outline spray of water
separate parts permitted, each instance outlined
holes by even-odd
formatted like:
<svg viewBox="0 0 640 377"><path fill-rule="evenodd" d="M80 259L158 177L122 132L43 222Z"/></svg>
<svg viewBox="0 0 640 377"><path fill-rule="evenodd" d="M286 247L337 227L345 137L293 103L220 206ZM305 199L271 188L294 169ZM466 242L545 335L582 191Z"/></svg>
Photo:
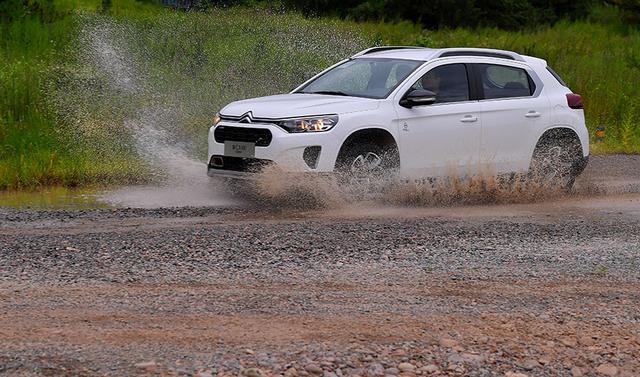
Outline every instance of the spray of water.
<svg viewBox="0 0 640 377"><path fill-rule="evenodd" d="M225 104L234 100L288 91L303 78L311 75L321 68L365 46L365 41L352 31L336 29L330 35L321 31L324 25L315 24L313 29L302 30L286 15L255 14L255 11L241 10L234 11L214 10L208 13L186 14L168 12L140 19L120 19L99 15L82 15L79 20L80 28L76 63L61 74L60 84L53 88L51 97L65 123L72 125L78 140L89 141L96 154L107 160L141 161L141 168L126 167L137 180L150 183L144 186L126 187L105 193L104 199L114 204L137 206L226 205L237 201L226 193L222 183L206 177L206 135L213 115Z"/></svg>

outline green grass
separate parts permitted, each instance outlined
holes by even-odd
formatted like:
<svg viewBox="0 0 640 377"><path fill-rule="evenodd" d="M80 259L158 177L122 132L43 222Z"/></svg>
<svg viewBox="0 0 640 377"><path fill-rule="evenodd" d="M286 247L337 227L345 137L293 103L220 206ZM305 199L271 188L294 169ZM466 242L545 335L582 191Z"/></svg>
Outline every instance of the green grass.
<svg viewBox="0 0 640 377"><path fill-rule="evenodd" d="M59 14L53 22L42 22L37 18L27 18L8 23L0 24L0 33L3 37L0 42L0 189L13 188L29 188L52 185L77 186L100 182L122 183L139 181L140 173L144 168L135 155L119 153L108 155L96 154L86 141L73 138L72 125L64 124L48 99L46 88L55 77L55 71L69 59L69 48L73 46L73 39L77 29L76 10L81 9L92 11L98 9L99 1L66 1L56 3Z"/></svg>
<svg viewBox="0 0 640 377"><path fill-rule="evenodd" d="M203 159L206 152L206 132L213 114L232 100L286 91L322 68L363 48L378 44L422 45L431 47L460 46L504 48L544 58L586 102L587 124L592 134L598 126L606 126L604 142L592 143L592 153L640 153L640 85L640 32L617 23L615 13L597 14L589 21L565 22L527 32L507 32L495 29L426 31L411 23L356 23L332 19L306 19L297 14L235 8L212 10L206 13L174 12L150 3L127 0L114 0L108 15L101 15L100 0L55 0L56 14L49 23L27 18L0 25L0 127L0 189L61 185L68 186L136 182L147 179L151 168L134 148L124 119L137 119L142 109L157 107L172 109L172 132L196 158ZM93 25L111 25L109 38L118 46L124 46L144 88L140 92L128 93L111 87L112 79L83 60L81 30Z"/></svg>

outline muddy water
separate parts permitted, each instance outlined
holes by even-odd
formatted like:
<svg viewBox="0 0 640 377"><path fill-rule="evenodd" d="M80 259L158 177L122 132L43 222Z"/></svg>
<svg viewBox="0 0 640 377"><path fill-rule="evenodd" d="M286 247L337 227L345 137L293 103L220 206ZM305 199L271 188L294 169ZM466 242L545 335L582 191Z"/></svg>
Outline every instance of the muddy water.
<svg viewBox="0 0 640 377"><path fill-rule="evenodd" d="M61 187L51 187L49 188L33 191L10 191L0 192L0 207L6 207L22 209L69 209L100 208L109 207L110 204L100 200L98 196L102 189L94 188L72 189Z"/></svg>
<svg viewBox="0 0 640 377"><path fill-rule="evenodd" d="M346 198L334 181L316 180L297 181L292 177L285 174L271 174L258 187L258 196L250 199L231 193L222 181L207 177L204 164L192 162L184 164L175 178L156 185L123 187L79 189L49 188L38 191L0 193L0 206L27 209L73 209L110 207L117 208L128 207L137 208L194 207L234 207L269 206L280 210L289 208L304 209L307 202L310 209L322 208L328 214L337 214L341 211L363 213L374 213L392 208L417 208L444 207L442 203L426 196L420 201L405 202L389 200L389 195L393 195L393 191L383 200L356 200ZM613 209L626 206L624 194L640 193L640 156L612 155L593 157L587 169L578 180L571 195L551 195L545 198L508 200L513 193L507 193L503 199L496 201L494 197L476 197L473 203L463 196L451 201L449 206L460 207L470 204L485 210L491 205L499 206L524 204L534 202L544 206L552 206L559 201L565 202L570 201L579 206L609 207ZM408 187L398 187L395 192L399 195Z"/></svg>

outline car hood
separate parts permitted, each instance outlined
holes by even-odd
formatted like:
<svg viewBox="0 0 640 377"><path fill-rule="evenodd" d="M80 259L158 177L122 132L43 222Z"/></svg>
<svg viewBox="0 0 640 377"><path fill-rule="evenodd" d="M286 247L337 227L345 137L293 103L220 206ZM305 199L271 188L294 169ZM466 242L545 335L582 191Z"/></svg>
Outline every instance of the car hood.
<svg viewBox="0 0 640 377"><path fill-rule="evenodd" d="M239 117L250 111L253 118L263 118L274 119L303 116L334 114L341 114L362 111L372 110L378 108L379 104L379 100L366 98L313 94L294 93L290 94L275 95L238 101L229 104L221 110L221 114L225 116Z"/></svg>

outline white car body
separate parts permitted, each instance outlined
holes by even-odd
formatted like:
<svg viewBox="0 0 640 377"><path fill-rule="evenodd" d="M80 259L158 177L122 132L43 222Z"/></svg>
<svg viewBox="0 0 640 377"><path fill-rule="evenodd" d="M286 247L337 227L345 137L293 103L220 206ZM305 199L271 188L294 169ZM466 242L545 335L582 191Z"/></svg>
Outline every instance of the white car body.
<svg viewBox="0 0 640 377"><path fill-rule="evenodd" d="M589 153L589 140L583 110L569 107L566 95L573 93L547 67L546 61L508 51L464 48L455 49L403 48L384 47L366 50L327 69L289 93L233 102L220 111L223 120L209 130L209 176L246 177L252 175L241 168L220 168L225 156L225 142L217 142L214 134L216 127L225 126L268 130L272 136L269 146L256 146L251 158L272 161L287 171L320 173L334 171L340 151L347 139L359 131L373 129L382 130L393 136L399 155L399 171L401 176L415 178L459 174L474 174L487 169L495 173L515 173L529 171L535 147L546 132L552 129L562 129L573 132L579 141L585 166ZM526 71L535 85L535 92L528 96L493 99L478 99L406 108L399 103L415 82L437 66L456 64L486 64L520 68ZM348 60L366 58L420 60L420 65L386 97L379 99L321 94L304 94L295 92L326 72ZM334 128L324 132L290 133L276 124L274 120L335 113L340 118ZM313 164L305 163L304 150L312 146L320 146L320 152Z"/></svg>

